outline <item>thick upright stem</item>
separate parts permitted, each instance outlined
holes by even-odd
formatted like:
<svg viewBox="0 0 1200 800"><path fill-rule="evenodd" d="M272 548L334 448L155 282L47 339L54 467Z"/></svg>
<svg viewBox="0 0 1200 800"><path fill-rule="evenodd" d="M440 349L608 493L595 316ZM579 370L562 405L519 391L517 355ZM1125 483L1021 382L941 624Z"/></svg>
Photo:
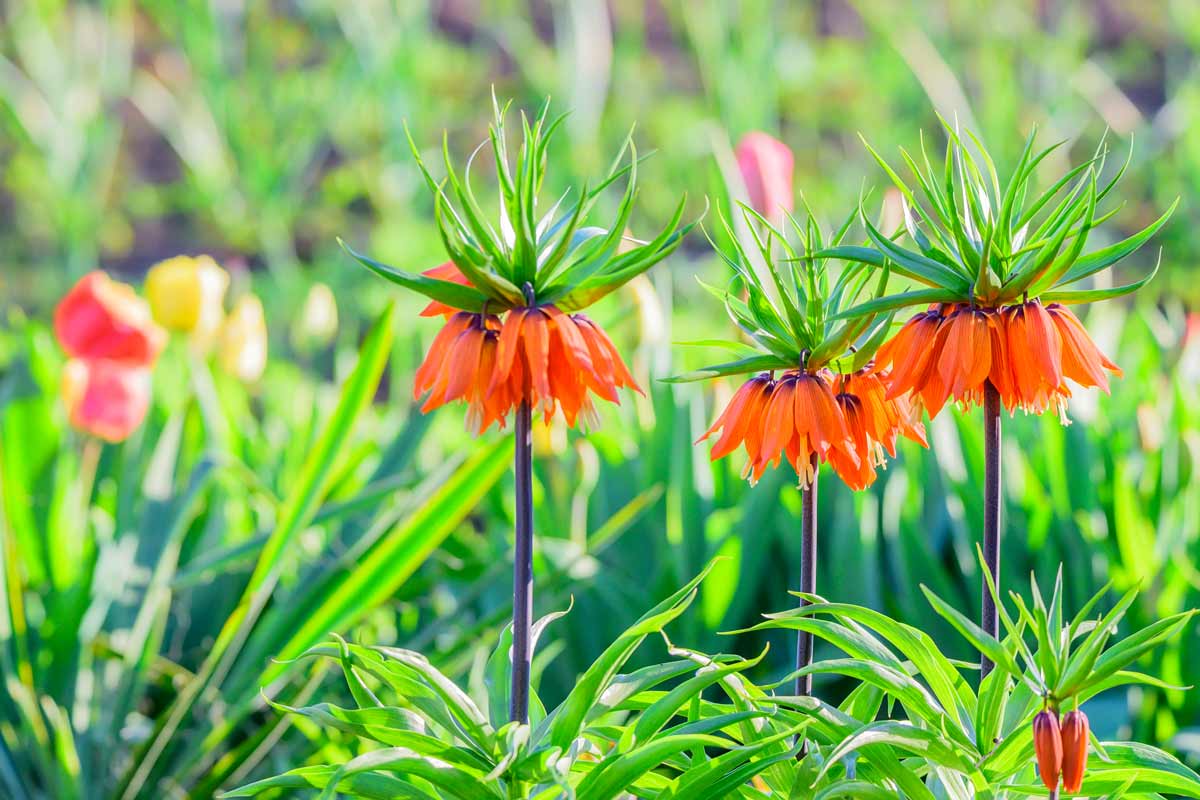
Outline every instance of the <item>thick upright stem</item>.
<svg viewBox="0 0 1200 800"><path fill-rule="evenodd" d="M528 722L531 657L530 634L533 610L533 577L532 570L533 536L531 419L531 411L527 402L522 402L516 411L514 427L515 445L515 499L516 517L513 582L513 623L512 678L510 700L510 721Z"/></svg>
<svg viewBox="0 0 1200 800"><path fill-rule="evenodd" d="M1000 401L998 390L989 381L985 386L984 409L985 486L983 551L987 569L995 586L999 589L1000 582L1001 488L1001 467L1000 460L1001 438ZM982 588L982 613L981 626L986 633L998 638L999 624L998 612L985 578ZM981 656L981 674L984 678L990 673L994 665L986 656Z"/></svg>
<svg viewBox="0 0 1200 800"><path fill-rule="evenodd" d="M802 593L812 594L816 593L817 535L817 494L818 490L816 457L814 453L813 458L813 476L811 484L802 489L801 573L800 578L800 589ZM797 636L796 666L798 670L811 665L813 661L813 639L810 633L802 631ZM807 675L796 678L795 691L796 696L809 696L812 692L812 675ZM802 598L801 606L808 605L809 601Z"/></svg>

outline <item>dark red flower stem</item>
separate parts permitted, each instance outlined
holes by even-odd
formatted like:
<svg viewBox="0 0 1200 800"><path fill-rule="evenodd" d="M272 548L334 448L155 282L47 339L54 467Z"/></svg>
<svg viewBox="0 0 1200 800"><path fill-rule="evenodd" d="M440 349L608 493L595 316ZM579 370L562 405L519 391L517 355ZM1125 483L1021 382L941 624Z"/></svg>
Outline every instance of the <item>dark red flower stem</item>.
<svg viewBox="0 0 1200 800"><path fill-rule="evenodd" d="M812 454L813 479L809 486L802 488L802 511L800 592L814 595L816 591L817 539L817 494L818 490L817 473L818 467L816 455ZM797 670L810 666L813 661L813 639L811 633L800 631L797 638L796 665ZM800 696L810 696L812 692L812 674L797 677L795 683L795 695ZM801 599L801 607L809 604L808 599Z"/></svg>
<svg viewBox="0 0 1200 800"><path fill-rule="evenodd" d="M998 391L990 381L985 384L984 403L984 419L985 479L983 552L986 567L998 592L1000 584L1001 488L1001 465L1000 461L1001 439L1000 398ZM985 579L982 588L982 611L981 626L985 632L999 639L999 618L994 599ZM985 656L981 656L981 677L985 677L992 671L994 664Z"/></svg>
<svg viewBox="0 0 1200 800"><path fill-rule="evenodd" d="M510 720L528 723L531 661L532 656L530 637L533 612L533 534L531 412L528 402L521 402L515 413L514 431L515 443L515 538L513 584L513 624L512 677L510 699Z"/></svg>

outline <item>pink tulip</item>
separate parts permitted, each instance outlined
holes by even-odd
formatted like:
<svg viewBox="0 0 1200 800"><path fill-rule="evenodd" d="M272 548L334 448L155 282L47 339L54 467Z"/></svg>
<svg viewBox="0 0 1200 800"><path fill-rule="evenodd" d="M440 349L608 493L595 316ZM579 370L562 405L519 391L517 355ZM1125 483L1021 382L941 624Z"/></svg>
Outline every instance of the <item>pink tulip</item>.
<svg viewBox="0 0 1200 800"><path fill-rule="evenodd" d="M112 360L75 358L68 361L63 371L60 389L71 425L81 431L112 443L122 442L143 422L149 408L151 388L150 368Z"/></svg>
<svg viewBox="0 0 1200 800"><path fill-rule="evenodd" d="M71 358L114 360L137 366L151 366L165 345L166 334L152 319L149 308L128 285L113 281L102 271L94 271L83 277L59 303L54 316L55 333L61 346Z"/></svg>
<svg viewBox="0 0 1200 800"><path fill-rule="evenodd" d="M773 222L781 222L786 214L794 209L793 187L794 158L791 150L782 142L763 132L751 132L744 136L735 148L735 154L749 197L751 207Z"/></svg>

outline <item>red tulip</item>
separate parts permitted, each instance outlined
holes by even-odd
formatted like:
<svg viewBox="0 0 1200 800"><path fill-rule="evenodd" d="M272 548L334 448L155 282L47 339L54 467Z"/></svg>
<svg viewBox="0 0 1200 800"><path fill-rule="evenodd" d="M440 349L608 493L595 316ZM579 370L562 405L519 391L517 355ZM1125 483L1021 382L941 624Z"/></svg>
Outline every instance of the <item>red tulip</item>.
<svg viewBox="0 0 1200 800"><path fill-rule="evenodd" d="M152 319L148 305L127 285L113 281L102 271L94 271L83 277L60 302L55 312L54 325L57 338L68 355L74 358L113 360L136 366L149 366L154 362L165 344L166 334Z"/></svg>
<svg viewBox="0 0 1200 800"><path fill-rule="evenodd" d="M1044 710L1035 716L1033 724L1034 746L1040 777L1047 788L1052 792L1057 791L1063 764L1063 752L1058 715L1052 711Z"/></svg>
<svg viewBox="0 0 1200 800"><path fill-rule="evenodd" d="M773 222L781 220L794 209L793 190L794 157L790 149L782 142L763 132L752 132L745 135L737 145L735 152L739 168L748 193L751 207Z"/></svg>
<svg viewBox="0 0 1200 800"><path fill-rule="evenodd" d="M1078 709L1064 715L1061 727L1061 735L1063 758L1063 784L1066 791L1074 793L1080 790L1086 768L1089 742L1089 724L1086 715Z"/></svg>
<svg viewBox="0 0 1200 800"><path fill-rule="evenodd" d="M64 369L60 387L71 425L77 429L113 443L124 441L143 421L149 408L151 385L150 368L112 360L98 359L70 359Z"/></svg>

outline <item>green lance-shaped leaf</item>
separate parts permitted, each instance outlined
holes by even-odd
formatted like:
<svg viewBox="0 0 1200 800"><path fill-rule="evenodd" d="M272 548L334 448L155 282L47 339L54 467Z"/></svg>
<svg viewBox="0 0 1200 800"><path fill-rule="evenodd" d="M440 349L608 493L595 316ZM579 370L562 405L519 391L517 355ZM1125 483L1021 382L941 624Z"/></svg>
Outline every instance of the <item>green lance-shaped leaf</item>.
<svg viewBox="0 0 1200 800"><path fill-rule="evenodd" d="M466 738L472 742L483 752L487 752L492 729L486 716L468 695L449 678L433 666L425 656L414 651L384 646L376 646L372 648L428 687L438 696L452 716Z"/></svg>
<svg viewBox="0 0 1200 800"><path fill-rule="evenodd" d="M648 741L672 719L684 705L699 697L705 689L733 674L750 669L758 665L766 655L765 649L759 656L750 660L742 660L729 664L701 669L695 676L673 688L657 700L640 715L636 722L627 732L625 738L632 743L639 743Z"/></svg>
<svg viewBox="0 0 1200 800"><path fill-rule="evenodd" d="M904 722L888 720L864 726L837 746L829 755L821 776L825 774L841 759L867 745L884 744L922 758L933 764L940 765L968 775L975 772L970 755L951 745L940 732L925 730Z"/></svg>
<svg viewBox="0 0 1200 800"><path fill-rule="evenodd" d="M928 690L912 677L904 672L882 664L858 659L829 659L790 673L787 679L793 679L811 674L833 674L846 676L875 685L900 702L910 717L934 728L947 727L949 738L956 740L957 747L973 751L974 743L969 741L958 724L944 725L951 720Z"/></svg>
<svg viewBox="0 0 1200 800"><path fill-rule="evenodd" d="M913 306L955 302L961 297L954 292L944 289L923 289L879 297L847 309L833 316L833 320L850 319L862 316L894 311Z"/></svg>
<svg viewBox="0 0 1200 800"><path fill-rule="evenodd" d="M150 779L161 770L160 760L179 726L204 690L211 684L220 685L276 586L288 548L296 536L309 525L327 492L329 480L356 423L372 399L390 352L393 334L394 306L389 305L364 340L356 367L345 383L337 406L311 450L292 489L279 510L279 522L265 544L241 599L223 626L199 671L179 694L152 736L140 751L123 781L119 795L122 800L133 800Z"/></svg>
<svg viewBox="0 0 1200 800"><path fill-rule="evenodd" d="M657 738L644 745L624 754L604 759L598 768L589 773L580 783L576 795L576 800L613 800L622 794L627 787L674 755L691 749L723 748L731 744L728 739L706 734L684 734Z"/></svg>
<svg viewBox="0 0 1200 800"><path fill-rule="evenodd" d="M1196 612L1187 611L1159 620L1120 641L1105 651L1095 662L1093 667L1085 673L1073 673L1070 677L1074 678L1069 684L1064 677L1062 692L1064 696L1069 697L1074 693L1086 688L1090 684L1104 680L1115 674L1184 629Z"/></svg>
<svg viewBox="0 0 1200 800"><path fill-rule="evenodd" d="M511 438L506 438L479 449L423 501L413 508L411 514L382 537L360 558L354 569L338 573L324 586L320 603L308 610L279 652L279 659L294 658L331 631L345 628L393 595L396 591L477 506L480 501L507 472L513 445ZM261 683L271 682L285 671L281 664L267 668Z"/></svg>
<svg viewBox="0 0 1200 800"><path fill-rule="evenodd" d="M712 568L712 563L683 587L654 607L618 637L582 675L564 701L535 731L534 742L540 742L545 735L550 746L566 749L579 734L586 718L617 673L647 635L661 631L666 625L682 614L695 598L696 588Z"/></svg>
<svg viewBox="0 0 1200 800"><path fill-rule="evenodd" d="M505 796L495 782L485 781L485 773L478 769L458 763L448 763L439 755L429 754L403 747L376 750L357 757L339 767L328 779L319 800L331 800L339 789L339 785L345 778L361 774L394 773L406 777L418 777L433 785L447 797L462 800L484 800L488 798L504 798Z"/></svg>
<svg viewBox="0 0 1200 800"><path fill-rule="evenodd" d="M663 792L661 800L705 800L709 798L722 797L740 787L744 787L753 777L768 770L776 765L791 762L795 757L796 747L787 748L784 752L772 755L768 753L778 745L789 742L804 725L789 728L755 742L694 764L675 780L673 785Z"/></svg>
<svg viewBox="0 0 1200 800"><path fill-rule="evenodd" d="M498 729L507 722L510 708L512 657L512 625L508 624L504 629L488 661L485 674L488 702L488 714L492 725ZM572 610L570 606L565 610L545 615L536 621L530 631L530 651L535 653L537 643L544 630L553 622L567 615ZM536 725L539 720L531 711L530 723ZM539 709L543 715L545 709Z"/></svg>
<svg viewBox="0 0 1200 800"><path fill-rule="evenodd" d="M1040 297L1044 303L1058 303L1066 305L1097 302L1112 299L1130 294L1140 289L1152 280L1157 273L1161 262L1161 254L1151 272L1139 280L1125 285L1104 289L1082 290L1056 289L1043 293Z"/></svg>
<svg viewBox="0 0 1200 800"><path fill-rule="evenodd" d="M487 298L475 288L418 274L411 273L379 262L357 252L339 238L338 243L353 257L373 272L392 282L417 292L428 298L465 311L479 312Z"/></svg>
<svg viewBox="0 0 1200 800"><path fill-rule="evenodd" d="M435 753L438 748L447 751L446 756L452 758L453 746L421 733L423 723L418 715L407 709L397 707L343 708L326 702L309 706L295 707L267 699L268 704L278 711L308 718L325 728L329 728L342 731L389 746L419 747L424 752ZM475 755L471 754L477 766L485 766ZM459 749L463 753L470 752Z"/></svg>
<svg viewBox="0 0 1200 800"><path fill-rule="evenodd" d="M1002 667L1017 678L1022 678L1023 674L1008 651L992 636L982 630L979 626L945 602L925 586L921 585L922 591L936 612L945 619L976 648L985 655L995 664Z"/></svg>
<svg viewBox="0 0 1200 800"><path fill-rule="evenodd" d="M332 766L312 766L295 769L283 774L251 783L227 792L219 793L218 798L239 798L254 797L266 792L271 792L278 797L278 791L285 791L289 797L304 790L323 790L337 774L337 768ZM429 800L428 793L406 780L384 773L366 773L346 777L340 780L338 791L347 796L372 800Z"/></svg>
<svg viewBox="0 0 1200 800"><path fill-rule="evenodd" d="M849 630L863 636L862 625L876 632L898 650L902 658L911 661L925 679L944 710L951 714L957 724L961 724L963 711L972 707L976 701L969 687L960 677L951 662L944 656L930 636L922 630L899 622L876 610L850 604L828 603L815 596L808 596L809 605L770 616L772 621L756 627L765 627L774 624L784 627L790 626L790 620L803 616L828 614L847 626L854 624ZM893 666L897 666L896 661L885 661Z"/></svg>
<svg viewBox="0 0 1200 800"><path fill-rule="evenodd" d="M1098 758L1089 761L1087 772L1077 797L1096 797L1124 789L1131 796L1160 794L1200 799L1200 776L1172 756L1154 747L1138 743L1106 742L1103 746L1107 759ZM1045 796L1044 787L1013 785L1012 792Z"/></svg>
<svg viewBox="0 0 1200 800"><path fill-rule="evenodd" d="M668 383L679 383L692 382L726 376L746 374L790 368L797 365L775 355L765 354L740 359L736 361L712 366L680 375L664 379Z"/></svg>
<svg viewBox="0 0 1200 800"><path fill-rule="evenodd" d="M1164 214L1141 231L1122 241L1083 256L1076 260L1071 268L1058 280L1057 285L1061 286L1076 282L1111 266L1134 252L1149 240L1170 218L1178 206L1179 199L1176 199Z"/></svg>

